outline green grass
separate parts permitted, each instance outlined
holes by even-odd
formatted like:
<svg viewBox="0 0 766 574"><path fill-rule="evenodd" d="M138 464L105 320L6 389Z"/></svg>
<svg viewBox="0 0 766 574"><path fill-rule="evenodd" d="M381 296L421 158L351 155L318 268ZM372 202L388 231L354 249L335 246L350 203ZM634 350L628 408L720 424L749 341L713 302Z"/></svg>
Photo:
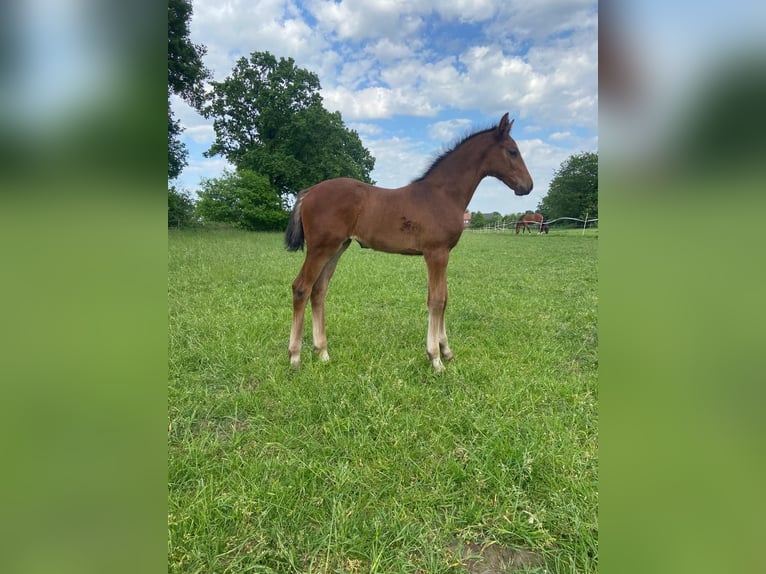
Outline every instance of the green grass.
<svg viewBox="0 0 766 574"><path fill-rule="evenodd" d="M553 231L547 236L466 232L452 254L448 275L447 331L455 358L440 376L434 373L426 357L426 271L423 259L378 253L353 245L341 259L327 298L327 329L331 362L324 365L311 351L311 319L307 311L301 369L292 372L286 355L291 319L291 284L304 255L284 251L281 235L199 230L169 232L169 572L464 572L452 548L457 541L529 549L544 556L548 572L595 572L597 568L597 231Z"/></svg>

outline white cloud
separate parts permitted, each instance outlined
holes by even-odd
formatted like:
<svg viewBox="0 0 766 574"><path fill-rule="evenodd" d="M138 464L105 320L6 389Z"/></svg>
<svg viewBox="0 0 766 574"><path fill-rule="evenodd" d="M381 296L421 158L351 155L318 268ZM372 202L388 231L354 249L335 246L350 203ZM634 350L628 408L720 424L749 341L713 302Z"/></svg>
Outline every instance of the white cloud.
<svg viewBox="0 0 766 574"><path fill-rule="evenodd" d="M383 87L366 88L359 91L350 90L344 87L336 88L322 91L325 107L331 111L339 110L345 119L374 119L389 118L396 115L431 116L436 114L438 109L427 97L412 90L401 88L394 89Z"/></svg>
<svg viewBox="0 0 766 574"><path fill-rule="evenodd" d="M572 137L572 133L568 131L563 131L565 132L555 132L550 135L549 138L550 139L554 141L559 141L568 139Z"/></svg>
<svg viewBox="0 0 766 574"><path fill-rule="evenodd" d="M334 66L337 60L334 56L328 59L329 41L316 29L312 29L302 17L294 2L285 0L195 0L193 7L194 11L190 29L193 41L204 44L208 51L205 62L214 73L215 79L220 81L228 75L239 57L247 57L253 51L268 51L279 57L292 57L304 67L308 65L321 70L328 65Z"/></svg>
<svg viewBox="0 0 766 574"><path fill-rule="evenodd" d="M430 138L438 141L449 142L455 140L460 136L466 134L472 126L473 122L468 119L452 119L443 121L437 122L429 127L428 133Z"/></svg>
<svg viewBox="0 0 766 574"><path fill-rule="evenodd" d="M346 116L357 119L390 117L395 114L432 115L445 108L477 110L490 114L500 110L518 112L522 118L539 115L554 123L573 122L595 128L597 119L596 45L591 46L591 51L569 49L566 55L554 50L538 51L533 54L539 66L519 56L508 55L499 46L479 45L469 47L463 53L432 62L409 58L393 62L378 71L371 72L373 61L355 62L344 67L339 87L326 90L325 98ZM345 78L355 68L358 72L355 81ZM379 85L372 87L362 87L365 82Z"/></svg>
<svg viewBox="0 0 766 574"><path fill-rule="evenodd" d="M470 48L460 57L460 61L467 67L466 80L463 85L462 99L472 106L481 109L504 109L510 106L516 109L522 109L534 104L540 100L547 82L534 68L520 57L507 55L497 46L475 46Z"/></svg>
<svg viewBox="0 0 766 574"><path fill-rule="evenodd" d="M480 22L488 20L494 16L503 2L499 2L495 0L452 0L449 2L435 2L434 10L438 10L440 14L447 18L457 20L461 22Z"/></svg>
<svg viewBox="0 0 766 574"><path fill-rule="evenodd" d="M351 122L346 124L348 128L355 130L361 135L368 136L372 136L380 134L382 132L382 128L378 125L370 123L356 122Z"/></svg>
<svg viewBox="0 0 766 574"><path fill-rule="evenodd" d="M539 41L554 35L597 26L595 15L596 4L590 0L548 0L544 2L531 2L527 0L511 0L506 2L500 2L499 11L496 17L488 26L488 31L493 35L501 35L509 33L522 38L529 38Z"/></svg>
<svg viewBox="0 0 766 574"><path fill-rule="evenodd" d="M215 135L213 126L208 124L201 124L186 128L184 133L194 142L200 144L205 144L210 145L214 141Z"/></svg>
<svg viewBox="0 0 766 574"><path fill-rule="evenodd" d="M308 7L318 22L319 28L341 40L359 41L372 38L405 38L417 32L422 24L422 18L418 13L416 4L409 0L343 0L339 3L332 0L315 0L308 3Z"/></svg>
<svg viewBox="0 0 766 574"><path fill-rule="evenodd" d="M343 63L340 72L333 82L334 85L340 85L352 89L359 89L365 87L371 83L375 83L379 75L379 71L376 67L376 63L374 59L370 58L364 58L350 61Z"/></svg>
<svg viewBox="0 0 766 574"><path fill-rule="evenodd" d="M414 57L414 51L422 45L422 42L416 41L412 43L398 42L394 42L388 38L383 38L367 47L365 51L382 64L386 64L398 60Z"/></svg>

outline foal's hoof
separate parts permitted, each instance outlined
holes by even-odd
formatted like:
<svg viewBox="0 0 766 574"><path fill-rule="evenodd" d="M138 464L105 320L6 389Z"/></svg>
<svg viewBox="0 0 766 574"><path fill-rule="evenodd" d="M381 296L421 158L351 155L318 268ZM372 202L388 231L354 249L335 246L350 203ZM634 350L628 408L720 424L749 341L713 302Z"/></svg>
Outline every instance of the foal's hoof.
<svg viewBox="0 0 766 574"><path fill-rule="evenodd" d="M442 373L444 370L444 366L440 358L436 357L438 358L432 359L432 365L436 373Z"/></svg>
<svg viewBox="0 0 766 574"><path fill-rule="evenodd" d="M321 362L329 362L330 358L326 347L322 348L314 346L313 349L314 351L318 356Z"/></svg>
<svg viewBox="0 0 766 574"><path fill-rule="evenodd" d="M291 356L290 359L290 365L292 369L298 369L300 365L300 357L301 356L297 355L295 356Z"/></svg>

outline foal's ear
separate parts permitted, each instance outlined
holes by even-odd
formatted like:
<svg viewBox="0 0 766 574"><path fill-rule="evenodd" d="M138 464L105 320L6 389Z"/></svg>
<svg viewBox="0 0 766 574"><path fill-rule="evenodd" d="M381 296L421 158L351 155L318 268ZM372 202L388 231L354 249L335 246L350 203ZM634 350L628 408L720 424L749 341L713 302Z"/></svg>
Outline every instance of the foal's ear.
<svg viewBox="0 0 766 574"><path fill-rule="evenodd" d="M512 126L515 120L509 120L509 114L506 112L499 122L497 129L496 134L498 138L503 138L507 136L510 132Z"/></svg>

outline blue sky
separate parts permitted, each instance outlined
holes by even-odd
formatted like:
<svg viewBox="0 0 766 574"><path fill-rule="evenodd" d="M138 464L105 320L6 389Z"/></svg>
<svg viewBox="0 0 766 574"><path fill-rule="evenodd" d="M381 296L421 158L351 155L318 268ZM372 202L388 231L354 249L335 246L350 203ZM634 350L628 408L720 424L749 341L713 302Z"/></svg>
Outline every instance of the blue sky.
<svg viewBox="0 0 766 574"><path fill-rule="evenodd" d="M516 119L513 132L535 182L535 190L522 199L492 177L482 181L468 209L474 211L511 213L535 208L545 194L555 171L571 154L598 150L597 3L590 0L553 0L538 2L511 0L247 0L194 0L190 39L208 48L205 62L219 81L229 74L236 60L255 51L268 51L278 57L292 57L298 65L318 74L326 109L340 111L347 126L357 130L364 144L377 159L372 176L383 187L399 187L419 176L440 152L466 133L495 124L506 111ZM194 193L203 177L218 177L226 165L224 158L203 158L213 139L212 121L203 118L179 100L173 99L174 111L186 129L182 138L189 150L189 164L175 184Z"/></svg>

